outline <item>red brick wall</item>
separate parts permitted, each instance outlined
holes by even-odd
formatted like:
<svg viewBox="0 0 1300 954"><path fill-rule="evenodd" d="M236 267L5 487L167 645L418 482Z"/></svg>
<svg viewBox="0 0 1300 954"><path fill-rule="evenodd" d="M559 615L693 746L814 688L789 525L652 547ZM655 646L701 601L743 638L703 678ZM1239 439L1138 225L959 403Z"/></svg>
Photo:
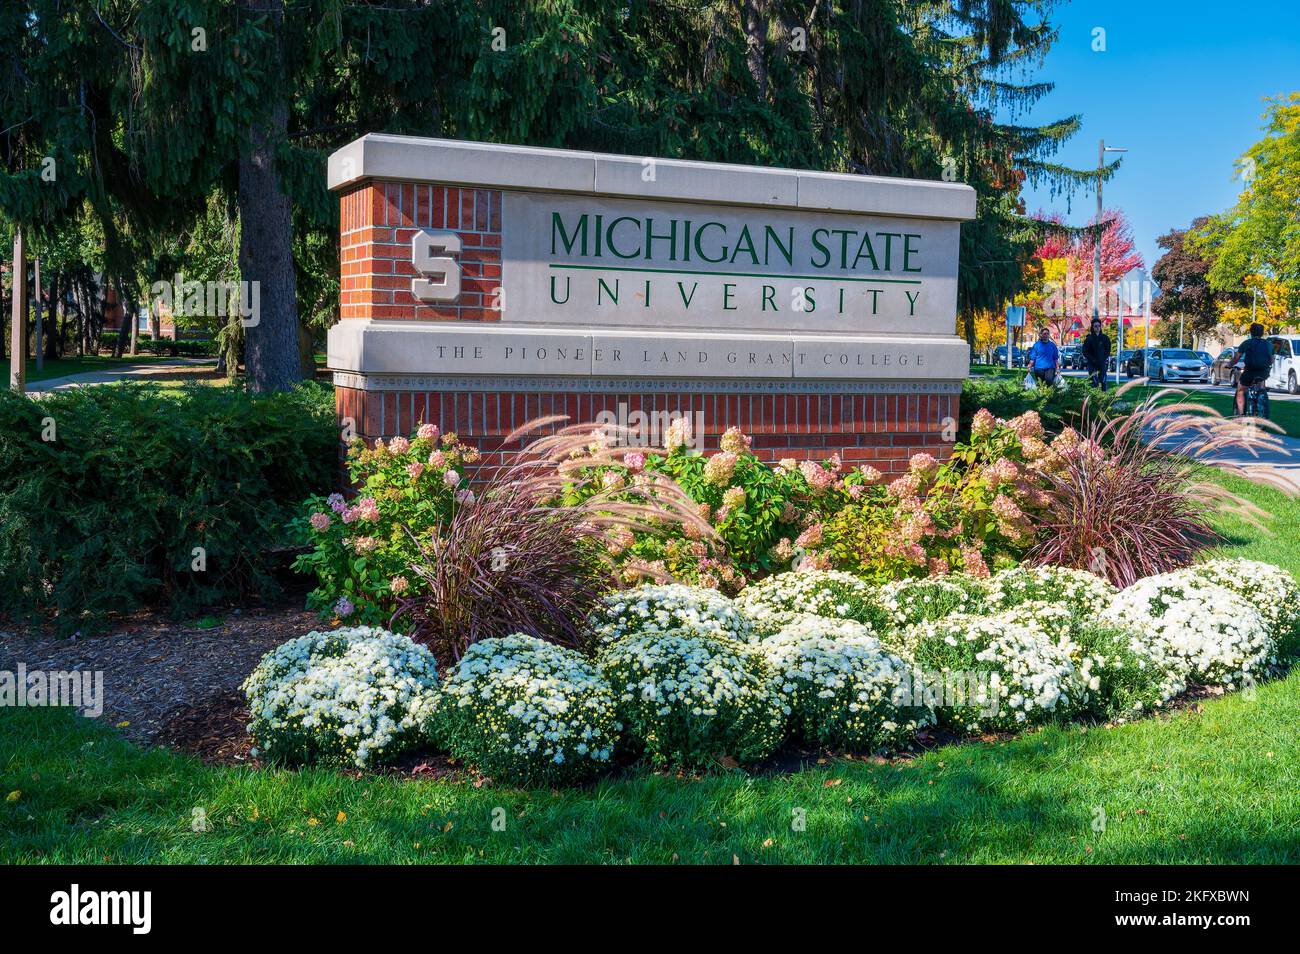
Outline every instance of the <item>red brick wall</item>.
<svg viewBox="0 0 1300 954"><path fill-rule="evenodd" d="M374 183L341 196L341 318L440 320L500 320L493 297L501 279L501 228L502 200L500 191L417 184ZM411 262L411 238L420 227L454 231L461 237L461 297L456 304L435 305L418 300L411 293L411 280L416 274Z"/></svg>
<svg viewBox="0 0 1300 954"><path fill-rule="evenodd" d="M956 420L959 396L936 394L680 394L621 392L617 394L580 394L480 392L381 392L337 387L336 406L340 419L352 419L357 434L367 438L408 436L422 423L436 423L444 432L452 431L487 454L501 454L503 438L517 427L540 416L567 415L572 423L594 421L602 411L618 414L620 410L683 413L703 422L705 447L716 448L720 434L733 425L753 437L752 449L761 458L772 462L785 457L823 459L838 451L847 464L869 463L886 472L905 470L908 456L921 450L945 458L952 446L942 438L946 420Z"/></svg>

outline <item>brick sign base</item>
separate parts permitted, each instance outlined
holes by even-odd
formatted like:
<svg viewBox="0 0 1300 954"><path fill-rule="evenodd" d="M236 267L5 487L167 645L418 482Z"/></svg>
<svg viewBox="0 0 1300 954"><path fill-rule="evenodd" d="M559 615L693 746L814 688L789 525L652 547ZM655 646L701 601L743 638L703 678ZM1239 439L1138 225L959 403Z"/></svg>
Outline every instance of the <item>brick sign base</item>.
<svg viewBox="0 0 1300 954"><path fill-rule="evenodd" d="M432 423L482 451L488 464L498 464L517 447L506 447L503 439L518 426L542 416L565 415L574 423L595 422L604 414L620 420L637 410L647 415L684 414L703 425L703 446L714 450L723 431L735 425L752 437L754 454L769 463L785 458L821 460L837 453L849 465L869 464L886 473L905 470L909 456L922 450L942 459L949 453L960 397L955 393L892 393L740 394L724 391L677 393L636 390L582 393L467 390L379 390L345 386L336 384L336 406L340 419L352 423L358 435L368 440L409 435L423 423Z"/></svg>

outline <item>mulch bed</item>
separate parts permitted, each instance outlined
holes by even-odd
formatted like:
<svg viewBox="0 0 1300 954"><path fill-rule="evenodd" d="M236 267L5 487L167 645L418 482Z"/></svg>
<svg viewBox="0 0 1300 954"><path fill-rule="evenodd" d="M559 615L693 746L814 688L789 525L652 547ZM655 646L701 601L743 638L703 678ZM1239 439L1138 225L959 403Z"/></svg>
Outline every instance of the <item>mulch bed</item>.
<svg viewBox="0 0 1300 954"><path fill-rule="evenodd" d="M30 670L86 670L103 672L104 711L101 718L120 729L131 741L152 745L167 745L218 762L248 764L251 743L246 733L247 712L239 686L266 652L283 642L324 626L318 614L302 610L299 598L292 605L229 611L219 624L208 628L144 614L126 619L104 634L78 638L60 638L0 630L0 669L13 670L20 661Z"/></svg>

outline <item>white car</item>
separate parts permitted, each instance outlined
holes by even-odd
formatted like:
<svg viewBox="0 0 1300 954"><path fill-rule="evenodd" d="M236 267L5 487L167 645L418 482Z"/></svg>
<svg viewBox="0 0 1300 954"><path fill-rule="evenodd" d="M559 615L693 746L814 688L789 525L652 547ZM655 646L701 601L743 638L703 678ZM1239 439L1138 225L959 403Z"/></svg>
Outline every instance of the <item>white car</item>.
<svg viewBox="0 0 1300 954"><path fill-rule="evenodd" d="M1194 351L1189 349L1162 348L1146 351L1146 377L1164 382L1183 381L1209 382L1211 366Z"/></svg>
<svg viewBox="0 0 1300 954"><path fill-rule="evenodd" d="M1300 394L1300 335L1276 335L1269 338L1274 353L1273 364L1266 382L1266 388L1284 390L1293 395Z"/></svg>

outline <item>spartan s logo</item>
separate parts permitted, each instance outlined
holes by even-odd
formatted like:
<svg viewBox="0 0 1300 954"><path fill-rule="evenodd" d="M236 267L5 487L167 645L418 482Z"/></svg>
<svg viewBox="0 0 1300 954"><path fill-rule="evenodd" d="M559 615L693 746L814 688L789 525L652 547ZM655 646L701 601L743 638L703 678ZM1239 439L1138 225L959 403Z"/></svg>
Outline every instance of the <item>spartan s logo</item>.
<svg viewBox="0 0 1300 954"><path fill-rule="evenodd" d="M412 279L412 293L415 298L425 301L442 302L454 302L461 294L461 277L459 263L450 255L462 252L461 238L454 232L422 230L415 233L412 239L412 261L415 271L424 277Z"/></svg>

